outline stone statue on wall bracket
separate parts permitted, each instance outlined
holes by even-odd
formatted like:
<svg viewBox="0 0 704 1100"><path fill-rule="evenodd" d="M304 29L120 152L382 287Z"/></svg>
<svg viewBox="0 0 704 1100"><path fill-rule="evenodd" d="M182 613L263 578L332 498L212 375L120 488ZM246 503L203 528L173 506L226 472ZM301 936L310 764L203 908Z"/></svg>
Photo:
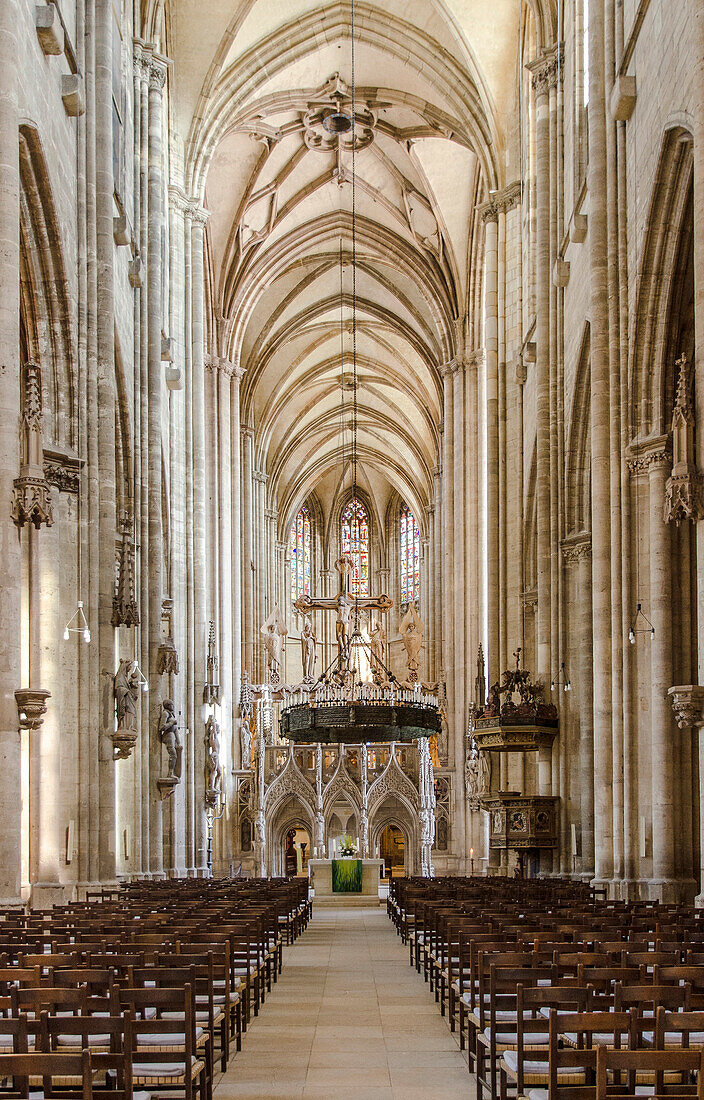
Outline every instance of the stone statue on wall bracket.
<svg viewBox="0 0 704 1100"><path fill-rule="evenodd" d="M465 782L467 803L470 810L476 811L480 809L481 796L489 792L491 779L491 765L489 754L479 749L476 742L472 740L470 750L465 763Z"/></svg>
<svg viewBox="0 0 704 1100"><path fill-rule="evenodd" d="M371 670L373 681L377 684L382 684L388 679L385 670L386 632L383 623L380 619L376 619L374 622L370 631L370 646L372 655Z"/></svg>
<svg viewBox="0 0 704 1100"><path fill-rule="evenodd" d="M162 704L162 715L159 728L159 738L167 753L168 763L168 778L177 780L181 779L182 753L183 748L179 734L178 725L178 720L175 713L175 704L171 699L165 699Z"/></svg>
<svg viewBox="0 0 704 1100"><path fill-rule="evenodd" d="M409 680L412 684L418 680L419 657L423 642L423 625L412 602L400 621L399 629L406 651Z"/></svg>
<svg viewBox="0 0 704 1100"><path fill-rule="evenodd" d="M206 723L205 741L206 751L206 785L205 800L207 805L212 807L216 806L221 789L222 777L222 768L220 760L220 736L219 726L214 716L210 715Z"/></svg>
<svg viewBox="0 0 704 1100"><path fill-rule="evenodd" d="M303 683L313 683L315 679L315 667L317 659L317 642L310 619L306 616L301 633L301 649L303 676Z"/></svg>
<svg viewBox="0 0 704 1100"><path fill-rule="evenodd" d="M248 716L244 715L241 719L240 730L241 766L241 770L250 770L252 761L251 757L252 737Z"/></svg>
<svg viewBox="0 0 704 1100"><path fill-rule="evenodd" d="M114 692L118 731L124 731L137 732L138 726L137 703L139 696L142 681L136 660L125 658L120 660L117 672L114 678Z"/></svg>
<svg viewBox="0 0 704 1100"><path fill-rule="evenodd" d="M268 682L276 686L281 682L281 675L285 640L288 630L277 603L271 613L260 629L261 633L264 637L264 643L267 655Z"/></svg>

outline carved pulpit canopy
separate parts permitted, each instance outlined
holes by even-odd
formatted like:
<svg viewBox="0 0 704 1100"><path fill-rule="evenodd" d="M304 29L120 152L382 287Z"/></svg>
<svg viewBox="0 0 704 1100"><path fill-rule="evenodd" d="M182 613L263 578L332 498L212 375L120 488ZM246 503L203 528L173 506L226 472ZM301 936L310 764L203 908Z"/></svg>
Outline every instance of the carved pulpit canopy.
<svg viewBox="0 0 704 1100"><path fill-rule="evenodd" d="M523 751L537 749L544 745L549 745L557 734L559 721L556 706L543 700L544 688L541 683L533 683L529 671L520 667L520 647L514 655L516 659L516 667L505 671L501 679L489 688L486 704L482 707L473 706L471 715L472 731L478 748L493 751Z"/></svg>

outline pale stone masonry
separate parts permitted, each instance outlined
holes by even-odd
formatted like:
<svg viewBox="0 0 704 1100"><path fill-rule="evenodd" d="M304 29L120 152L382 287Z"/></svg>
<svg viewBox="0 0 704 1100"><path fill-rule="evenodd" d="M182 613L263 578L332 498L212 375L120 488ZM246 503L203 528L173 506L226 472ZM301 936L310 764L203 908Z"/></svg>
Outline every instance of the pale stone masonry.
<svg viewBox="0 0 704 1100"><path fill-rule="evenodd" d="M368 583L395 601L385 620L385 661L403 679L400 517L405 504L418 525L421 678L440 687L446 724L437 746L436 872L513 872L514 854L488 848L488 819L467 790L468 731L481 643L487 687L520 655L560 709L560 732L551 749L493 755L490 788L559 798L558 848L531 857L532 873L582 875L619 897L704 898L704 758L698 702L704 680L704 516L665 522L666 485L673 468L671 425L681 356L695 420L695 469L704 463L704 8L700 0L510 0L491 14L479 0L357 5L352 72L350 2L304 0L296 6L236 0L1 0L0 28L0 901L49 905L124 878L254 871L254 826L268 871L281 871L287 831L314 836L318 824L294 795L268 821L255 820L255 777L242 762L241 683L265 678L262 626L277 603L290 631L282 667L286 683L299 683L301 617L293 608L291 526L302 507L310 522L309 593L332 594L344 509L355 492L368 524ZM113 676L123 658L136 661L145 687L136 701L135 749L117 758ZM16 504L28 410L27 364L41 381L41 468L21 488L35 526ZM396 791L368 823L373 856L393 825L403 835L409 871L419 824ZM164 699L174 700L182 746L180 779L165 798L166 754L158 735ZM206 721L218 720L222 788L214 816L206 807ZM126 553L139 622L113 624L113 599ZM209 623L213 622L220 700L204 701ZM340 802L323 806L324 825L360 829L357 808ZM316 618L319 675L335 654L335 625ZM24 688L41 710L37 729L22 728L15 693ZM272 746L262 782L271 783L281 762ZM341 135L325 123L338 108L350 123Z"/></svg>

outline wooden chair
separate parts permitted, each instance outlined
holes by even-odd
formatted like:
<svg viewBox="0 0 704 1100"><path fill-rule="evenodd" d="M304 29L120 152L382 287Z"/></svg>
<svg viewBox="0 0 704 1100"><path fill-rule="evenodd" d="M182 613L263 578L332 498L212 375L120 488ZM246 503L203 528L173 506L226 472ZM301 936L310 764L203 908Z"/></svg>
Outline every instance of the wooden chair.
<svg viewBox="0 0 704 1100"><path fill-rule="evenodd" d="M28 1099L37 1093L34 1085L34 1093L30 1094L31 1083L39 1078L44 1096L58 1097L65 1096L76 1098L79 1094L83 1100L93 1100L93 1071L91 1053L86 1049L79 1053L67 1054L24 1053L20 1054L0 1053L0 1077L13 1079L13 1091L7 1094ZM66 1086L66 1082L80 1082L80 1095L76 1090L76 1085Z"/></svg>
<svg viewBox="0 0 704 1100"><path fill-rule="evenodd" d="M635 1077L639 1074L646 1073L654 1078L654 1091L647 1094L655 1100L689 1100L693 1097L704 1100L704 1051L688 1049L662 1051L644 1050L627 1051L621 1050L610 1050L602 1046L597 1049L596 1100L621 1100L636 1095ZM682 1085L669 1086L665 1084L666 1075L679 1075L687 1082ZM620 1085L621 1076L625 1072L628 1081L625 1086Z"/></svg>

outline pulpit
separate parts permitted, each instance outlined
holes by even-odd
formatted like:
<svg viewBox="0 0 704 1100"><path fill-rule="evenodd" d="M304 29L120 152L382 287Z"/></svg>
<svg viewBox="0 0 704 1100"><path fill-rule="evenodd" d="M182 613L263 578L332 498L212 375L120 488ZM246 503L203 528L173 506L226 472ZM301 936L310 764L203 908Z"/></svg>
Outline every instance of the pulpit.
<svg viewBox="0 0 704 1100"><path fill-rule="evenodd" d="M326 899L378 899L380 873L383 861L379 859L343 859L338 860L330 859L310 859L308 865L310 882L315 891L315 902Z"/></svg>

